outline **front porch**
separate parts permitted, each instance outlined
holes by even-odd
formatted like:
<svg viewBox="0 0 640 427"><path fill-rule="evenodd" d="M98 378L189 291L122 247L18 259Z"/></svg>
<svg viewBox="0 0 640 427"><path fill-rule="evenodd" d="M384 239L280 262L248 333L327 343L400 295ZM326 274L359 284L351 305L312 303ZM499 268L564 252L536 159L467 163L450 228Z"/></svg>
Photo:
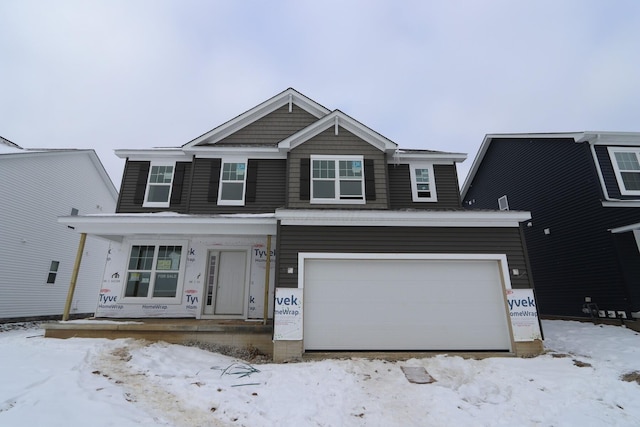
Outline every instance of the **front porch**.
<svg viewBox="0 0 640 427"><path fill-rule="evenodd" d="M74 321L46 323L42 325L45 330L45 338L100 338L115 339L124 338L143 339L153 341L163 341L176 344L184 344L192 342L230 346L240 348L254 347L264 354L273 356L273 323L271 319L266 325L262 322L235 320L209 320L159 318L147 319L120 319L116 320L94 319Z"/></svg>

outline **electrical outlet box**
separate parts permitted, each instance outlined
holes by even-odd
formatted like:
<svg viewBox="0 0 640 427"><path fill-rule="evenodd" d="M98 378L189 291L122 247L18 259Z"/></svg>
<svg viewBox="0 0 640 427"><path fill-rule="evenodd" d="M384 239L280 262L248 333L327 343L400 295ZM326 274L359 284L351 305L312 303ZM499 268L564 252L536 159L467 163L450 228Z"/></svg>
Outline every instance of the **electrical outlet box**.
<svg viewBox="0 0 640 427"><path fill-rule="evenodd" d="M606 314L604 310L599 310L598 312L598 316L601 317L606 317Z"/></svg>
<svg viewBox="0 0 640 427"><path fill-rule="evenodd" d="M627 318L626 313L625 311L617 311L617 317L620 318L625 319Z"/></svg>
<svg viewBox="0 0 640 427"><path fill-rule="evenodd" d="M612 310L608 310L607 313L609 318L616 318L616 312Z"/></svg>

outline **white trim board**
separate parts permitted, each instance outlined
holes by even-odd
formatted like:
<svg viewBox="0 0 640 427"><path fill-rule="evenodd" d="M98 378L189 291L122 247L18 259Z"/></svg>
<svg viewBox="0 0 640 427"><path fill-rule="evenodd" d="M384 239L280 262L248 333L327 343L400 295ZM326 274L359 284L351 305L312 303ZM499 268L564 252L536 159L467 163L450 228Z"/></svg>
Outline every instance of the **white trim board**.
<svg viewBox="0 0 640 427"><path fill-rule="evenodd" d="M333 210L277 209L275 216L285 226L297 225L340 226L384 226L407 227L518 227L520 222L531 220L531 212L519 211L418 211L350 210Z"/></svg>

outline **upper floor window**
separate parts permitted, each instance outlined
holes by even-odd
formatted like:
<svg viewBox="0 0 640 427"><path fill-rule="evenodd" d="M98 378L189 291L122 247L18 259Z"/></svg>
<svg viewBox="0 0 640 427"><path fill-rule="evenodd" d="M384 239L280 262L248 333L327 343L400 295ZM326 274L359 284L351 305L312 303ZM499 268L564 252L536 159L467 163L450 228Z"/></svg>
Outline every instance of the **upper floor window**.
<svg viewBox="0 0 640 427"><path fill-rule="evenodd" d="M245 159L241 161L223 161L221 171L218 195L218 205L244 205L247 173L247 163Z"/></svg>
<svg viewBox="0 0 640 427"><path fill-rule="evenodd" d="M184 253L182 245L170 244L165 245L145 244L133 244L131 248L127 271L127 275L125 287L125 298L145 298L149 299L158 298L179 298L180 280L183 269L183 264L182 260Z"/></svg>
<svg viewBox="0 0 640 427"><path fill-rule="evenodd" d="M609 151L620 191L622 195L640 195L640 148L620 147L609 147Z"/></svg>
<svg viewBox="0 0 640 427"><path fill-rule="evenodd" d="M168 207L170 203L170 198L172 185L174 174L175 164L173 163L168 164L152 163L149 172L144 202L143 206L148 207Z"/></svg>
<svg viewBox="0 0 640 427"><path fill-rule="evenodd" d="M364 164L362 156L311 156L311 203L364 203L365 197Z"/></svg>
<svg viewBox="0 0 640 427"><path fill-rule="evenodd" d="M410 172L412 191L412 200L415 202L433 202L437 201L433 168L432 164L424 164L420 165L410 165Z"/></svg>

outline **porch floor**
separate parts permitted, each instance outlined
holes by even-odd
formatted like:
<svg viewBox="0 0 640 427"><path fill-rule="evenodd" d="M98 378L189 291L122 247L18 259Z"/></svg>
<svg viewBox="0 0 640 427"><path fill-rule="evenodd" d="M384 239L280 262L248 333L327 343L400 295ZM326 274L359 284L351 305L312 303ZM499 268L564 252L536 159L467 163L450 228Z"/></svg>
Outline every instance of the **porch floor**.
<svg viewBox="0 0 640 427"><path fill-rule="evenodd" d="M272 340L273 328L272 319L265 325L260 321L228 320L203 320L182 318L172 319L167 318L147 319L113 319L94 318L82 320L46 323L42 325L45 330L45 337L52 338L104 338L113 339L124 338L143 339L151 341L162 341L178 344L184 344L194 342L232 346L241 348L254 347L263 353L269 355L273 355L273 344Z"/></svg>

